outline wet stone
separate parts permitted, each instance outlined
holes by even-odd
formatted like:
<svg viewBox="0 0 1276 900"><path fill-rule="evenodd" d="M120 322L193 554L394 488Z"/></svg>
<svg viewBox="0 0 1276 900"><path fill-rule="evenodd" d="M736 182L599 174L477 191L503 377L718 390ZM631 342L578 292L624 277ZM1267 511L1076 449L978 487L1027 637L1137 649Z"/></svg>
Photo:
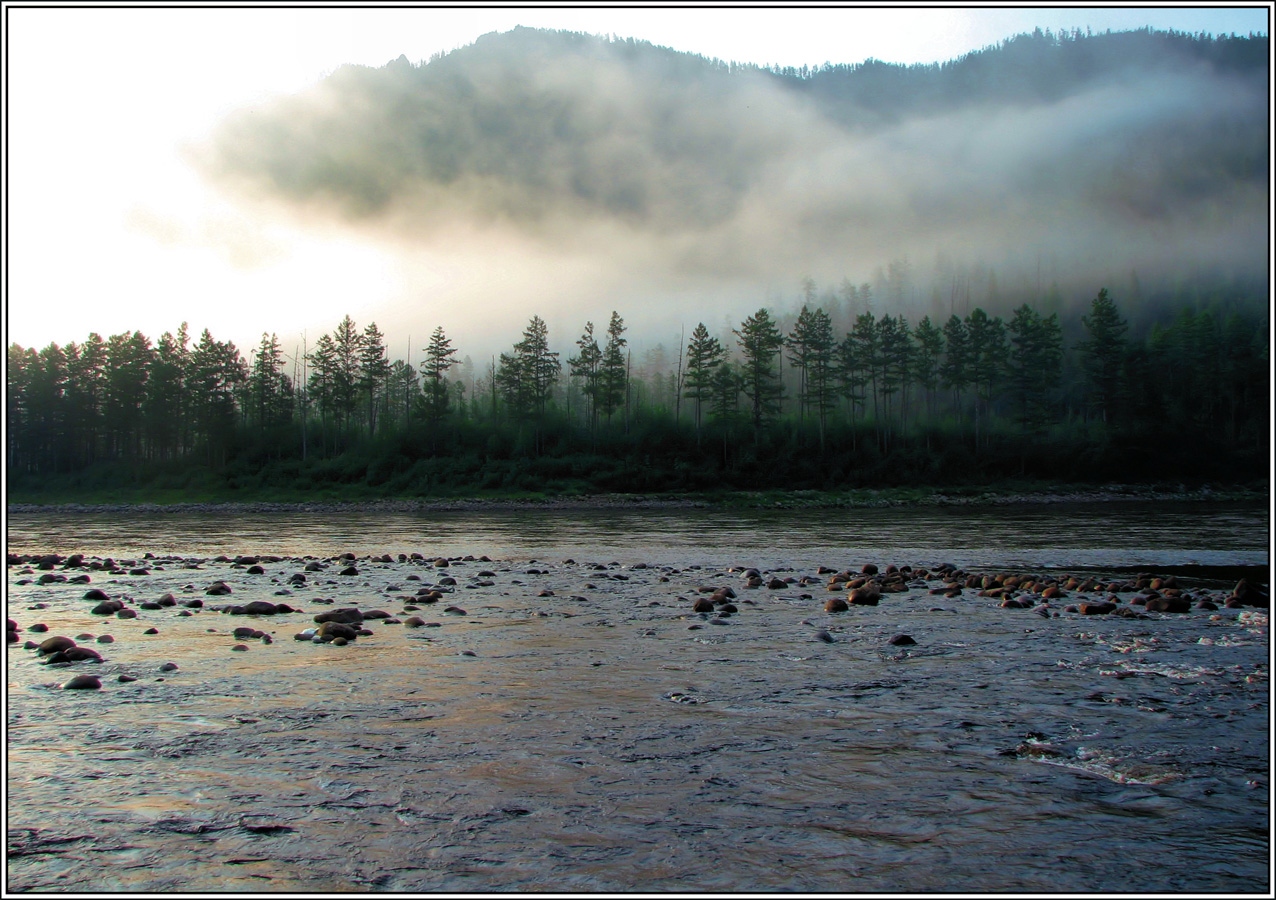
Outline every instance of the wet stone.
<svg viewBox="0 0 1276 900"><path fill-rule="evenodd" d="M100 689L102 685L100 680L97 676L81 674L73 677L62 685L62 689L71 690L93 690Z"/></svg>

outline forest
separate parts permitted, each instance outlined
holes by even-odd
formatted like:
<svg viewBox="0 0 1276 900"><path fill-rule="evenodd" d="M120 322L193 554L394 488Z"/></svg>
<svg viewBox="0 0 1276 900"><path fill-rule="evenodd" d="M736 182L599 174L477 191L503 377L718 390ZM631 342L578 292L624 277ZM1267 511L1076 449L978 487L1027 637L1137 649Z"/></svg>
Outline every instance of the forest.
<svg viewBox="0 0 1276 900"><path fill-rule="evenodd" d="M843 283L839 291L819 293L807 279L796 312L762 308L719 335L699 322L672 353L660 345L635 358L619 311L604 324L585 323L574 343L552 345L545 321L533 314L517 343L479 368L437 326L417 360L388 359L385 337L374 322L360 328L349 316L298 353L287 353L274 333L247 354L204 330L196 339L184 325L153 340L137 331L34 349L10 344L7 369L7 484L11 500L127 488L165 496L272 498L364 496L427 497L614 492L691 493L730 490L845 490L859 487L978 485L1019 478L1045 481L1265 485L1269 452L1269 326L1254 298L1238 288L1190 295L1141 315L1134 329L1119 297L1102 287L1077 315L1049 303L1022 303L1002 317L977 306L964 315L915 319L876 311L872 285Z"/></svg>

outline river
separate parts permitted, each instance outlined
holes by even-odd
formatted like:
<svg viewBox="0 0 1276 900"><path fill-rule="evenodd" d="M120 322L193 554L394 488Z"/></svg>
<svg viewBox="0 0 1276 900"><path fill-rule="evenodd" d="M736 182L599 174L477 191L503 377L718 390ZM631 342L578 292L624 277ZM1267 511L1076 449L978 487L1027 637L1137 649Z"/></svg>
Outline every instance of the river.
<svg viewBox="0 0 1276 900"><path fill-rule="evenodd" d="M8 516L8 551L114 556L119 569L49 569L92 582L39 584L40 568L9 564L6 602L23 640L64 634L101 653L103 661L48 667L19 642L7 645L8 889L64 891L331 891L1270 892L1269 636L1267 610L1194 607L1189 614L1141 613L1134 589L1116 591L1131 616L1079 615L1066 609L1105 590L1012 610L970 588L949 597L932 568L945 561L973 572L1032 571L1042 578L1076 572L1174 572L1195 600L1221 602L1239 572L1266 581L1268 513L1251 505L1113 503L1041 506L748 511L694 510L387 513L21 513ZM825 612L827 568L857 570L866 563L914 566L907 590L843 612ZM346 606L390 613L345 647L292 639L320 613ZM707 587L732 587L736 613L694 614L690 602ZM218 605L287 600L298 612L254 617L217 612ZM135 618L91 614L88 587L122 600ZM101 691L59 690L72 673L100 674ZM271 554L257 571L216 555ZM771 586L747 588L741 566L756 566ZM234 590L227 598L205 593L218 580ZM248 625L272 639L234 636ZM146 608L167 592L176 605Z"/></svg>
<svg viewBox="0 0 1276 900"><path fill-rule="evenodd" d="M11 551L83 552L101 555L270 553L289 556L422 552L435 555L487 554L498 558L583 556L679 565L710 560L747 560L749 565L815 565L833 558L881 558L926 563L948 561L960 566L995 566L1103 568L1149 566L1266 566L1269 538L1267 509L1257 504L1119 502L881 508L727 511L711 509L444 511L410 513L361 511L310 512L10 513L7 544Z"/></svg>

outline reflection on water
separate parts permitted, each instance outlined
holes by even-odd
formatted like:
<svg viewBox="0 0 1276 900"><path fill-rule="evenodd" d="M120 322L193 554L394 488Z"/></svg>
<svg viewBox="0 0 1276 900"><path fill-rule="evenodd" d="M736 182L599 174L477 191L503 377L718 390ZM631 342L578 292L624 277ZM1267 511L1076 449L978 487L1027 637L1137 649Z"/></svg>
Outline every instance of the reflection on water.
<svg viewBox="0 0 1276 900"><path fill-rule="evenodd" d="M497 558L578 556L679 565L738 556L756 565L805 564L837 558L879 558L885 553L902 562L948 561L960 566L999 565L1096 568L1135 565L1266 565L1268 540L1267 509L1254 504L1132 503L816 510L558 510L398 512L335 512L29 513L8 516L8 550L133 555L144 553L317 555L421 552L430 555L487 555Z"/></svg>

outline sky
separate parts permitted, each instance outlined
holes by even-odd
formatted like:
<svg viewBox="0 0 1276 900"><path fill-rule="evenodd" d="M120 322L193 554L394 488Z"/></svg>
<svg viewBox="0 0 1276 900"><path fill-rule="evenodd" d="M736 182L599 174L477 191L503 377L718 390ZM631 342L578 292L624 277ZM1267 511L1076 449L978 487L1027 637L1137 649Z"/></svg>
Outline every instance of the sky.
<svg viewBox="0 0 1276 900"><path fill-rule="evenodd" d="M347 312L361 325L391 309L411 323L411 309L422 309L413 342L420 348L434 326L445 320L458 345L481 330L504 329L516 341L524 320L495 323L474 315L473 290L517 292L521 261L487 259L480 250L415 249L332 223L265 216L207 179L192 160L226 116L308 88L347 62L379 67L403 54L413 64L471 43L480 35L521 25L630 37L727 61L796 66L875 59L901 63L945 61L1033 28L1121 30L1147 26L1213 34L1267 32L1269 8L1023 8L613 9L272 8L196 7L159 9L27 7L16 3L5 6L7 53L6 154L7 226L5 305L6 342L37 347L137 329L154 339L187 321L196 336L204 327L248 353L265 330L289 341L327 331ZM401 327L390 338L391 355L401 355L409 336ZM587 281L594 271L585 265L574 276Z"/></svg>

